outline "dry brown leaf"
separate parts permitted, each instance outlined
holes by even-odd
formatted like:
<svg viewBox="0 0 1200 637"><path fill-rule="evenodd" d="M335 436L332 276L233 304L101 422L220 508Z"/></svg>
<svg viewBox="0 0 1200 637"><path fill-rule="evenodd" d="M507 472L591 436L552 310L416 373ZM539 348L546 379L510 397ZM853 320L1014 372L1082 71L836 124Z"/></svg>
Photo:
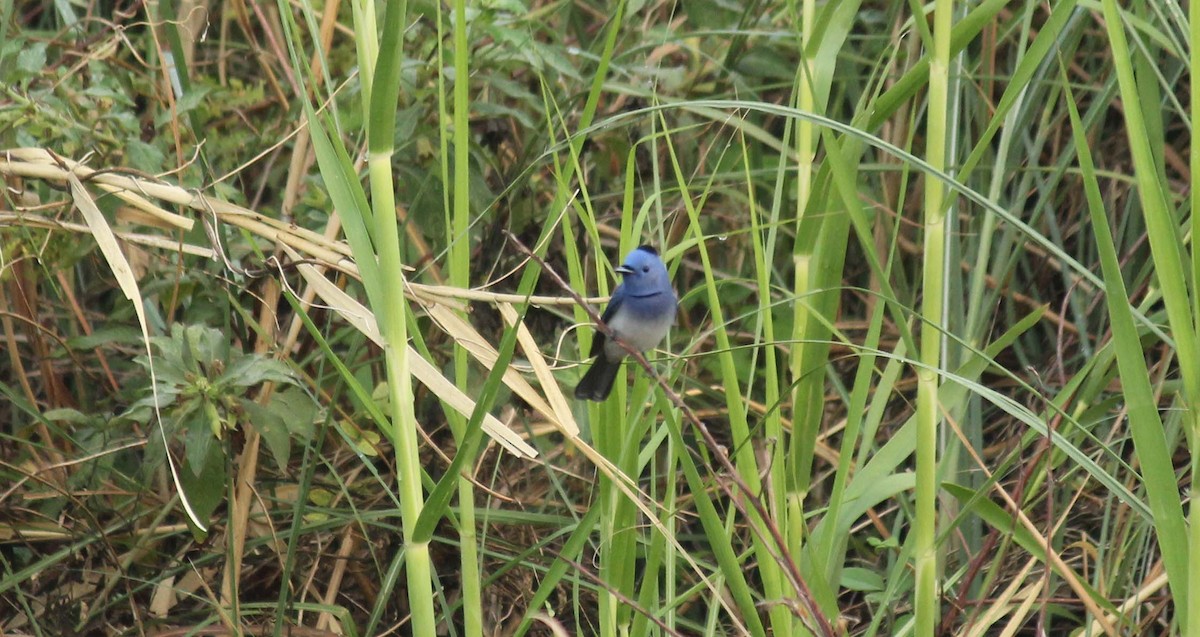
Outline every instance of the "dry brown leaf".
<svg viewBox="0 0 1200 637"><path fill-rule="evenodd" d="M325 278L317 268L308 264L300 264L298 268L305 280L328 307L336 312L374 342L382 347L384 343L373 314L370 310ZM409 345L410 368L414 377L457 412L468 418L473 412L476 403ZM484 416L483 430L512 454L526 458L537 457L537 450L530 445L518 434L507 427L491 414Z"/></svg>
<svg viewBox="0 0 1200 637"><path fill-rule="evenodd" d="M152 385L156 392L157 384L155 377L152 350L144 305L137 282L110 226L90 195L74 173L67 171L66 176L75 205L79 209L124 295L133 303L146 350ZM198 517L193 509L181 484L176 466L171 454L166 453L168 464L181 503L190 520L203 532L208 528ZM154 397L157 428L166 447L167 440L157 408L158 398Z"/></svg>

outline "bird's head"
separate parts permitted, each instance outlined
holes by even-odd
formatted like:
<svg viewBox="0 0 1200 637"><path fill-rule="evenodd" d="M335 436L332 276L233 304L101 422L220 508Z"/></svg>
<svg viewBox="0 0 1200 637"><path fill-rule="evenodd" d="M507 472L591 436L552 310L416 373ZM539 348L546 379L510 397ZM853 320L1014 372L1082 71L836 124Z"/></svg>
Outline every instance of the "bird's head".
<svg viewBox="0 0 1200 637"><path fill-rule="evenodd" d="M641 296L671 290L668 271L654 248L644 244L632 251L615 271L623 275L623 283L628 293L634 296Z"/></svg>

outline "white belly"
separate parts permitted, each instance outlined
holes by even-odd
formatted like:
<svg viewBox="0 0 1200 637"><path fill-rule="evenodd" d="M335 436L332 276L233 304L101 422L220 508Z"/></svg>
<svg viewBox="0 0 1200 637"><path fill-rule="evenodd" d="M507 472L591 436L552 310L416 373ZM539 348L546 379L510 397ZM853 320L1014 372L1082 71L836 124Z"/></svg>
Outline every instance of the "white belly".
<svg viewBox="0 0 1200 637"><path fill-rule="evenodd" d="M654 348L661 342L674 322L675 312L656 317L639 317L626 308L622 308L613 319L609 321L609 327L613 330L617 337L637 350L643 352ZM605 345L605 353L611 359L625 356L627 352L618 344L608 341Z"/></svg>

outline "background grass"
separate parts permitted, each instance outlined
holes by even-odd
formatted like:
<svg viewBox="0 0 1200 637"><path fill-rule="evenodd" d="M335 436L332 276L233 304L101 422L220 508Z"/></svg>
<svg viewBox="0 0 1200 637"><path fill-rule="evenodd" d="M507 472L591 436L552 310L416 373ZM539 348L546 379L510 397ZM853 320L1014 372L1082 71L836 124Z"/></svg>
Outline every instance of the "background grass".
<svg viewBox="0 0 1200 637"><path fill-rule="evenodd" d="M1197 23L1178 2L899 2L479 3L41 3L0 0L1 332L0 427L0 632L7 634L849 634L853 635L1200 634L1199 520L1188 520L1196 464L1200 258L1192 246L1193 115L1200 92L1189 85ZM641 242L661 248L682 301L676 329L645 368L633 361L604 405L569 400L593 334L588 324L614 284L612 266Z"/></svg>

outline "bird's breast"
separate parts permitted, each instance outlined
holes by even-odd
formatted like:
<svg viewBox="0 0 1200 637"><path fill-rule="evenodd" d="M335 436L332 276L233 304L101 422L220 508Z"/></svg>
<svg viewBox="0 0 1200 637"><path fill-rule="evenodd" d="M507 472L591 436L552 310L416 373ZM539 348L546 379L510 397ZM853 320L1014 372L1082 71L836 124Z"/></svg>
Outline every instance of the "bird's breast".
<svg viewBox="0 0 1200 637"><path fill-rule="evenodd" d="M671 303L668 309L660 307L652 311L642 311L638 303L631 303L639 299L629 299L623 305L620 310L608 323L618 338L640 351L650 350L657 346L666 335L675 318L675 304ZM609 342L606 346L606 352L611 358L625 355L625 350L615 343Z"/></svg>

